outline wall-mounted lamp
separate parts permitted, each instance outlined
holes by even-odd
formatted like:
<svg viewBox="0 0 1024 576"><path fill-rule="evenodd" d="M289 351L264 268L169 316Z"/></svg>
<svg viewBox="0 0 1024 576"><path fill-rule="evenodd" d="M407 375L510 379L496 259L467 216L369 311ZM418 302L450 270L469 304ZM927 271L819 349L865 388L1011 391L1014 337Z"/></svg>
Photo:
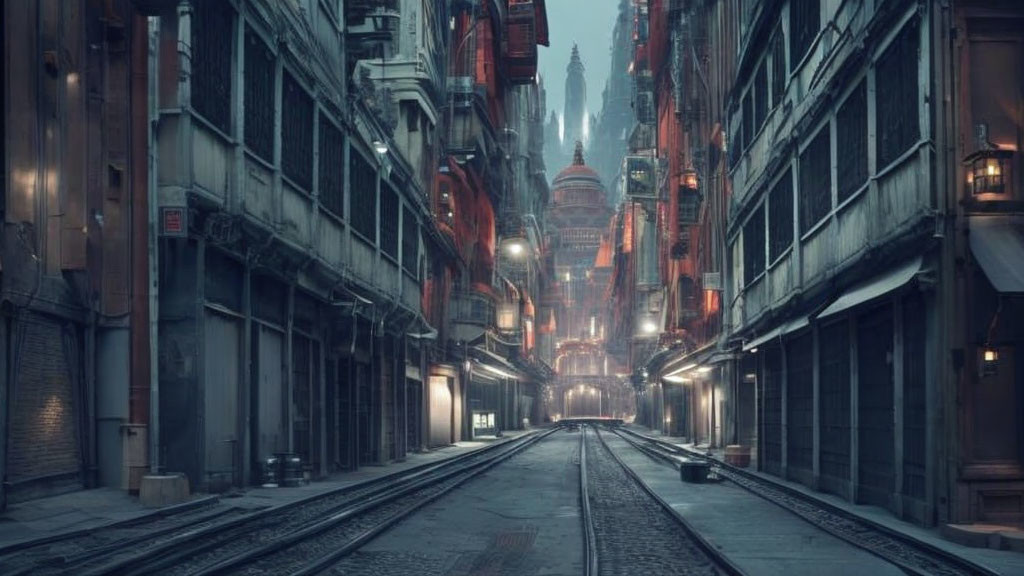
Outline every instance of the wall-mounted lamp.
<svg viewBox="0 0 1024 576"><path fill-rule="evenodd" d="M996 348L986 346L982 348L981 355L981 376L992 376L998 373L999 353Z"/></svg>
<svg viewBox="0 0 1024 576"><path fill-rule="evenodd" d="M1006 169L1013 154L1012 150L1001 149L987 141L987 125L979 123L976 127L975 133L977 150L963 159L963 164L967 167L966 180L967 189L972 195L989 194L1001 194L1005 192L1006 174Z"/></svg>
<svg viewBox="0 0 1024 576"><path fill-rule="evenodd" d="M378 155L384 155L388 153L389 149L388 144L381 140L374 140L372 144L375 151Z"/></svg>
<svg viewBox="0 0 1024 576"><path fill-rule="evenodd" d="M681 175L682 186L692 190L697 190L699 183L697 173L694 169L684 169Z"/></svg>

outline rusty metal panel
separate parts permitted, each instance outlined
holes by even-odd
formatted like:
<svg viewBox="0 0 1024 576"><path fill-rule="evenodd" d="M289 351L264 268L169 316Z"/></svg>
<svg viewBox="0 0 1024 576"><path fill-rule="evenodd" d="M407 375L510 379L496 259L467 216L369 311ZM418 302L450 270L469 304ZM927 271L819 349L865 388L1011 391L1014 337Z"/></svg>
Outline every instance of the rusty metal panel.
<svg viewBox="0 0 1024 576"><path fill-rule="evenodd" d="M67 2L64 7L64 18L62 30L65 57L64 70L64 105L65 123L62 153L63 157L62 171L64 175L63 183L61 245L61 268L67 270L84 270L87 264L86 255L86 176L87 172L86 157L87 128L86 91L84 76L86 72L86 58L82 6L80 2Z"/></svg>
<svg viewBox="0 0 1024 576"><path fill-rule="evenodd" d="M8 223L35 223L37 219L36 212L36 196L39 158L37 154L40 134L37 122L38 115L36 87L36 75L43 72L42 59L37 36L36 7L34 3L4 2L6 24L7 58L5 65L7 72L7 104L10 110L18 110L20 114L8 114L6 129L9 178L5 215Z"/></svg>

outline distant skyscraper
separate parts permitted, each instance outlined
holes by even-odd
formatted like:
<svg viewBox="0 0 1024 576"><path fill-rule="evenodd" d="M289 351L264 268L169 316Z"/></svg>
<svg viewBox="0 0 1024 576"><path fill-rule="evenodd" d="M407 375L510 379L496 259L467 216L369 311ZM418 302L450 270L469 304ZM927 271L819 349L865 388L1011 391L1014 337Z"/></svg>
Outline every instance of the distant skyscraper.
<svg viewBox="0 0 1024 576"><path fill-rule="evenodd" d="M567 67L567 73L565 89L564 116L564 132L562 142L571 146L576 140L585 141L584 123L588 121L586 103L586 84L584 76L585 69L579 55L578 46L574 44L571 55L570 62Z"/></svg>

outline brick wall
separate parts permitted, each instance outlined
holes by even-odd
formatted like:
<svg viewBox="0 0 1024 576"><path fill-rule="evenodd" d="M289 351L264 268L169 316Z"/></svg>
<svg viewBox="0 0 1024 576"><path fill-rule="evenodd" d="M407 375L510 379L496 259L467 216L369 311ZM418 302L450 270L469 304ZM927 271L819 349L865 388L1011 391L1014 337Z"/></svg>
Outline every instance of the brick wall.
<svg viewBox="0 0 1024 576"><path fill-rule="evenodd" d="M8 441L8 480L14 483L33 478L79 472L81 465L81 455L76 416L78 410L69 369L69 361L63 341L64 337L60 325L40 318L34 318L24 323L16 355L17 363L11 394L10 429Z"/></svg>

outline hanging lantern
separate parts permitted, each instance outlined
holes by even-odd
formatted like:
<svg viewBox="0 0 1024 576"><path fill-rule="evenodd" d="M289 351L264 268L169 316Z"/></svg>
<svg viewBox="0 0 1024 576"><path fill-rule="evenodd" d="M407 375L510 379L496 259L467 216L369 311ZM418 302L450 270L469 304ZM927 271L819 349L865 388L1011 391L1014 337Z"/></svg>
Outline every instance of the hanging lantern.
<svg viewBox="0 0 1024 576"><path fill-rule="evenodd" d="M987 124L978 124L975 133L977 150L965 158L963 163L966 167L966 181L967 189L972 195L989 194L1003 194L1006 190L1006 172L1013 154L1011 150L1000 149L987 140Z"/></svg>

